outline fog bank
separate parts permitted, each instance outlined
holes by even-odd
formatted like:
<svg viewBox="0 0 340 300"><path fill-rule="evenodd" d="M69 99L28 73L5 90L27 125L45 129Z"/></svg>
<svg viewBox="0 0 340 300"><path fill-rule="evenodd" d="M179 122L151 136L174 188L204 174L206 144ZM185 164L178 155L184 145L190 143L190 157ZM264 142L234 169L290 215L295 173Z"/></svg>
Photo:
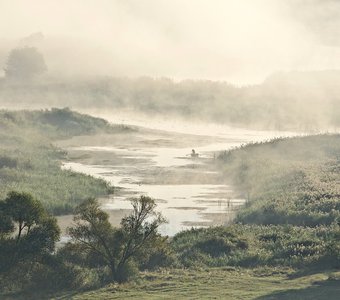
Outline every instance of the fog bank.
<svg viewBox="0 0 340 300"><path fill-rule="evenodd" d="M75 0L71 1L61 0L3 0L0 4L0 64L4 62L9 50L17 45L32 44L40 48L49 64L50 74L68 76L102 75L125 76L140 76L145 75L153 77L166 76L177 80L186 78L199 79L224 80L238 84L261 83L268 75L278 70L318 70L340 68L339 31L340 2L331 0L298 0L294 1L270 0L250 0L246 1L226 0L176 0L172 1L160 0ZM34 33L42 33L42 39L26 39Z"/></svg>

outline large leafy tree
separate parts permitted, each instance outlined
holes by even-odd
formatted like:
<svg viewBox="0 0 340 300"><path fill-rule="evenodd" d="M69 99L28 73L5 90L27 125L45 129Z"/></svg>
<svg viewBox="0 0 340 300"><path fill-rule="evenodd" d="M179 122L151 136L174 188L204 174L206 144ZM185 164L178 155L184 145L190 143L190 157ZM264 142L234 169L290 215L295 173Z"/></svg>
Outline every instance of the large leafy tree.
<svg viewBox="0 0 340 300"><path fill-rule="evenodd" d="M9 193L7 197L3 206L5 210L5 213L11 220L15 224L18 231L17 236L17 240L19 241L21 237L24 230L26 230L26 234L29 234L33 226L38 224L44 217L44 210L40 202L33 198L31 194L15 192L14 191Z"/></svg>
<svg viewBox="0 0 340 300"><path fill-rule="evenodd" d="M69 233L73 240L69 246L76 247L83 252L87 253L87 257L96 257L97 262L100 262L110 268L112 279L116 281L121 282L127 279L126 268L129 262L137 262L146 257L148 252L151 253L153 249L166 241L158 233L158 227L166 221L159 213L155 211L156 204L153 199L142 195L140 198L135 198L131 200L133 209L130 215L122 219L120 228L115 228L110 224L108 214L101 210L98 202L94 199L89 199L78 207L76 211L75 222L75 226L69 229Z"/></svg>
<svg viewBox="0 0 340 300"><path fill-rule="evenodd" d="M14 231L14 225L10 217L6 212L6 209L4 201L0 201L0 240L4 239L9 234Z"/></svg>
<svg viewBox="0 0 340 300"><path fill-rule="evenodd" d="M18 48L11 50L7 60L6 65L4 69L6 77L13 79L25 79L23 80L31 79L37 76L42 74L47 71L47 67L43 55L34 47L25 47L23 48Z"/></svg>
<svg viewBox="0 0 340 300"><path fill-rule="evenodd" d="M43 256L54 251L56 241L59 239L60 231L55 218L50 216L44 209L39 201L33 198L30 194L17 192L14 191L9 193L5 199L0 202L0 215L1 219L0 224L0 263L3 267L6 266L10 267L21 261L39 259Z"/></svg>

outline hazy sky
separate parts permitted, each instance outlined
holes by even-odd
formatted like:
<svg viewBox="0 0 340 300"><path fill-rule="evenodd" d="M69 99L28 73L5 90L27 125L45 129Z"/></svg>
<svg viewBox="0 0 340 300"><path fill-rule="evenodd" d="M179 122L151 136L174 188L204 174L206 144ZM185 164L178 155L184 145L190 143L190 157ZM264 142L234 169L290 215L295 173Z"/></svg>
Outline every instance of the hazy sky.
<svg viewBox="0 0 340 300"><path fill-rule="evenodd" d="M278 70L332 69L340 68L340 1L336 0L25 0L0 0L0 47L4 48L15 45L14 41L36 32L42 32L46 38L37 45L45 55L46 60L51 72L62 71L79 74L100 74L132 76L164 76L177 79L192 78L225 80L242 84L262 81L267 75Z"/></svg>

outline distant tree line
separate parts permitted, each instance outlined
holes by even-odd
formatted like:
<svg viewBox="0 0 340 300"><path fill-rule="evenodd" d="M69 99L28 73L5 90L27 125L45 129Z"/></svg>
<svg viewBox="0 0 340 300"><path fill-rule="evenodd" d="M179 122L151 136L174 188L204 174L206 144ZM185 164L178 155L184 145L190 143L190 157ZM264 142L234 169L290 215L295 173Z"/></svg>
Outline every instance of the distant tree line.
<svg viewBox="0 0 340 300"><path fill-rule="evenodd" d="M24 103L49 105L71 106L75 108L92 108L110 110L124 109L148 114L178 118L193 121L206 121L256 129L297 130L302 131L316 131L322 129L332 129L340 126L340 88L338 84L340 77L340 72L334 71L302 72L280 73L271 76L262 84L240 87L223 82L186 80L178 82L165 78L117 78L107 77L82 79L46 78L23 84L4 80L0 84L0 101L17 104ZM42 64L38 63L39 70L43 70Z"/></svg>
<svg viewBox="0 0 340 300"><path fill-rule="evenodd" d="M38 76L46 72L47 68L43 55L39 52L37 48L33 47L23 47L11 50L7 59L5 68L4 69L6 78L16 80L28 80L33 79Z"/></svg>

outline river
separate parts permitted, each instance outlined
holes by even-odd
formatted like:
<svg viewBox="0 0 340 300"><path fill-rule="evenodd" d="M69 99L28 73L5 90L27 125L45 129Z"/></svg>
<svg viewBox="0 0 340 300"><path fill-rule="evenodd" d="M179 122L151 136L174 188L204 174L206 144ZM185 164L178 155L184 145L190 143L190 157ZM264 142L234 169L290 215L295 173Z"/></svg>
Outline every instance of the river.
<svg viewBox="0 0 340 300"><path fill-rule="evenodd" d="M100 200L104 209L115 216L114 223L118 224L121 217L127 214L131 207L129 198L141 195L148 195L156 200L157 208L169 222L160 228L162 234L172 236L182 230L194 227L226 224L231 220L237 207L245 202L243 197L235 192L229 184L227 179L216 171L214 160L218 152L236 147L249 142L263 141L276 137L294 135L289 132L255 131L233 128L211 124L188 124L163 120L163 121L138 120L133 122L127 118L106 115L105 118L116 123L131 124L138 126L136 130L121 134L78 137L66 141L62 141L57 144L68 151L70 160L63 163L63 168L105 179L116 187L116 192L111 196ZM191 158L192 149L199 154L198 158Z"/></svg>

